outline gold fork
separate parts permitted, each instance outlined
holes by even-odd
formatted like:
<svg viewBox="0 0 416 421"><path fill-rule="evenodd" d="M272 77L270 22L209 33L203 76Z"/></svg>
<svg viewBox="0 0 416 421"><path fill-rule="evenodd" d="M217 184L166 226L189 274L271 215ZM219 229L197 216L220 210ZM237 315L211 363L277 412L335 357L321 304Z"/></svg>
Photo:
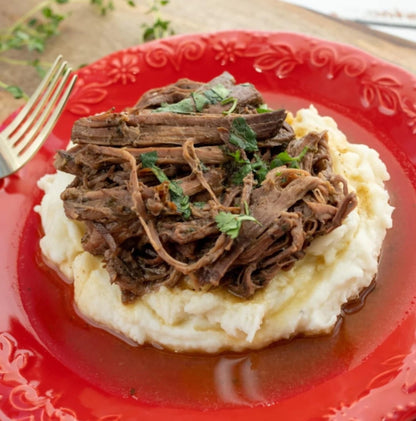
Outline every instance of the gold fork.
<svg viewBox="0 0 416 421"><path fill-rule="evenodd" d="M0 178L3 178L17 171L29 161L36 153L43 144L57 121L68 99L77 77L75 74L68 83L71 72L71 68L69 68L66 61L63 61L62 56L58 56L50 69L34 93L22 109L14 119L0 134Z"/></svg>

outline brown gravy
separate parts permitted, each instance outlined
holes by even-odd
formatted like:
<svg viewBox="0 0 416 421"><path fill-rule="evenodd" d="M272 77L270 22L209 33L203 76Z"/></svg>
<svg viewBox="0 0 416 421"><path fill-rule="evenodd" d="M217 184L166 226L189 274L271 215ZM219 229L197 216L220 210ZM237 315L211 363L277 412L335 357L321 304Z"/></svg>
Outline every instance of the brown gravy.
<svg viewBox="0 0 416 421"><path fill-rule="evenodd" d="M376 349L403 319L413 303L414 289L412 278L416 272L416 263L413 254L413 236L416 231L416 218L408 218L416 208L415 192L404 171L387 149L374 139L369 139L370 146L376 146L388 168L392 178L388 184L392 205L396 207L393 216L394 228L388 232L380 258L379 271L373 287L364 293L361 300L344 306L344 316L331 336L300 338L278 343L261 350L242 353L223 353L216 355L200 355L178 354L148 346L134 346L109 333L88 323L77 314L73 307L72 287L61 280L58 275L43 262L38 248L39 234L39 218L35 213L29 217L22 238L19 256L33 256L32 260L18 261L20 290L23 303L37 334L51 353L66 366L98 388L115 395L151 404L161 404L178 407L206 408L264 405L295 395L315 385L356 367ZM352 131L353 138L362 138L365 130L355 127ZM31 276L24 276L29 270Z"/></svg>

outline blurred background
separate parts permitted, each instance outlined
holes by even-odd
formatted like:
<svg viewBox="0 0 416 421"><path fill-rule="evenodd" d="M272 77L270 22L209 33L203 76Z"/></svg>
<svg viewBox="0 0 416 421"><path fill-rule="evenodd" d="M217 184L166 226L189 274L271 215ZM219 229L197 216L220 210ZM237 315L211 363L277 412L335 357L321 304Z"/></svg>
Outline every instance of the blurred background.
<svg viewBox="0 0 416 421"><path fill-rule="evenodd" d="M313 2L306 0L289 0L288 2L326 14L340 18L347 19L367 25L373 29L411 40L416 42L416 4L414 0L368 0L364 1L356 0L343 1L339 2L324 0L314 0Z"/></svg>
<svg viewBox="0 0 416 421"><path fill-rule="evenodd" d="M63 54L75 70L114 51L175 34L206 32L231 29L268 30L299 32L332 41L347 43L416 73L416 2L412 0L365 0L351 0L347 2L294 0L287 1L275 0L191 0L30 0L8 1L2 0L0 4L0 121L4 120L11 112L21 105L37 86L43 73L58 54Z"/></svg>

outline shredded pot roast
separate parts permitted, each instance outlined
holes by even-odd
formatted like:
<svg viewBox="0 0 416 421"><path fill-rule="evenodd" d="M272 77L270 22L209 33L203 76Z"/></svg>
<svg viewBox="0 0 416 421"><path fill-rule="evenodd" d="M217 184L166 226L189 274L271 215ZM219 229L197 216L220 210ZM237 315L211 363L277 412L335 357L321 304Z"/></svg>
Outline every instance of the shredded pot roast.
<svg viewBox="0 0 416 421"><path fill-rule="evenodd" d="M328 233L338 226L356 205L356 195L348 190L346 180L333 172L326 133L311 132L301 138L296 138L292 129L285 121L286 110L270 110L264 105L261 94L250 84L236 84L231 74L225 73L205 84L182 78L174 84L146 92L134 107L119 113L111 111L78 120L73 127L72 136L73 148L58 151L55 162L56 169L75 175L74 180L61 195L67 217L84 223L86 230L82 240L83 249L95 255L102 255L111 281L120 286L124 303L162 286L170 287L181 284L204 290L219 286L238 296L248 298L271 281L280 270L288 270L304 255L304 251L314 238Z"/></svg>

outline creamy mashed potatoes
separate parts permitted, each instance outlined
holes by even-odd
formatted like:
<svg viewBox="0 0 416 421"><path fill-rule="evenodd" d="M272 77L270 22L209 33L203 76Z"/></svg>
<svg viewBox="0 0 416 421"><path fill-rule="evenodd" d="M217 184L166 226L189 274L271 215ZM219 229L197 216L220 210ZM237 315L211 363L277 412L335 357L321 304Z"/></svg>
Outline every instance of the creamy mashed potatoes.
<svg viewBox="0 0 416 421"><path fill-rule="evenodd" d="M43 177L38 186L46 192L37 210L40 214L45 235L41 240L41 248L47 259L56 264L66 277L74 282L75 302L80 312L94 322L120 333L140 344L152 343L179 351L216 352L225 349L237 351L250 348L260 348L272 342L299 334L305 335L328 333L332 330L340 314L342 304L358 296L361 290L369 285L377 271L378 256L387 230L392 224L391 214L393 209L388 202L389 198L383 183L390 178L377 152L364 145L349 144L332 118L319 116L314 107L298 111L296 117L289 115L288 120L299 137L313 130L320 131L327 130L332 151L334 171L348 179L350 189L358 194L358 206L348 216L342 225L328 235L315 239L302 259L288 272L281 271L271 283L248 300L240 299L222 290L204 292L187 289L162 287L157 291L146 294L132 304L122 305L119 287L109 283L109 276L100 259L82 250L80 241L84 230L82 225L66 218L59 195L72 180L72 176L61 172Z"/></svg>

